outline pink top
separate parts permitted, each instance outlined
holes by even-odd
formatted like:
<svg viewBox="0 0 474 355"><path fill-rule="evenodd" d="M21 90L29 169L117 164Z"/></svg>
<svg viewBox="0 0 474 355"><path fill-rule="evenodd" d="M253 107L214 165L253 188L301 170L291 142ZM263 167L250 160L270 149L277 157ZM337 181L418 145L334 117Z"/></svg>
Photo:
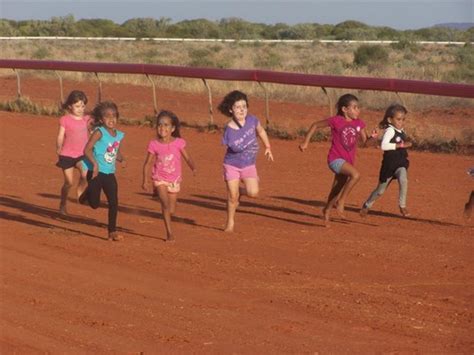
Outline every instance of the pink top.
<svg viewBox="0 0 474 355"><path fill-rule="evenodd" d="M88 127L88 123L91 117L87 115L81 119L77 119L71 115L66 115L61 117L59 122L60 126L64 127L65 131L64 139L63 144L61 148L60 155L75 158L79 157L84 155L84 149L88 141L89 136Z"/></svg>
<svg viewBox="0 0 474 355"><path fill-rule="evenodd" d="M347 162L353 165L355 160L355 156L358 136L365 127L364 121L357 119L347 121L343 116L335 116L328 119L329 125L331 127L332 139L332 143L328 155L328 163L329 163L337 159L343 159Z"/></svg>
<svg viewBox="0 0 474 355"><path fill-rule="evenodd" d="M155 139L149 142L147 151L151 154L155 155L155 162L152 171L152 180L157 181L162 181L178 183L181 181L181 150L185 148L186 144L185 140L181 138L175 138L171 143L162 143Z"/></svg>

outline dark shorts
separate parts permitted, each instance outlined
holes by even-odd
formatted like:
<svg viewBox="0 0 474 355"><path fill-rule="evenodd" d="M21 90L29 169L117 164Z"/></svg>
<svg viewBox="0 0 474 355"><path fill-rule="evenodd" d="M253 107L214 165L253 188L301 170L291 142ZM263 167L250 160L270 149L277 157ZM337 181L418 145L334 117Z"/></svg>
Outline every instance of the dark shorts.
<svg viewBox="0 0 474 355"><path fill-rule="evenodd" d="M86 157L82 156L74 158L60 155L57 164L56 162L56 166L64 170L67 169L72 168L77 166L75 165Z"/></svg>

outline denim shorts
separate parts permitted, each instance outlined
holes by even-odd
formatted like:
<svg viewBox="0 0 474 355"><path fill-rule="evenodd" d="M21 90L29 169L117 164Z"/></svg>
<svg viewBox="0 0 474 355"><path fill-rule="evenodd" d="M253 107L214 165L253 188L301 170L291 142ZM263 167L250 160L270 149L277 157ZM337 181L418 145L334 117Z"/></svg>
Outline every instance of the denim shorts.
<svg viewBox="0 0 474 355"><path fill-rule="evenodd" d="M328 165L330 169L331 170L336 174L340 174L341 169L344 164L347 162L343 159L339 158L340 159L336 159L330 162L329 163Z"/></svg>

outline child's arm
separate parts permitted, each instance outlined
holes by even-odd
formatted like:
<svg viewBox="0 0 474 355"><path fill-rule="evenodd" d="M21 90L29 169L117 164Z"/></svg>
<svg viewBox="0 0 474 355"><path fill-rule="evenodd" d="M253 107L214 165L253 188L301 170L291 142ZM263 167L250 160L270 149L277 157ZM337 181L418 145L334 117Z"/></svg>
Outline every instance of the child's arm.
<svg viewBox="0 0 474 355"><path fill-rule="evenodd" d="M84 152L88 160L92 163L93 167L93 173L92 177L95 178L98 174L98 165L93 155L93 148L97 141L102 138L102 133L98 130L96 130L91 136L84 150Z"/></svg>
<svg viewBox="0 0 474 355"><path fill-rule="evenodd" d="M60 125L56 142L56 153L59 155L61 151L64 142L65 132L65 128L61 125Z"/></svg>
<svg viewBox="0 0 474 355"><path fill-rule="evenodd" d="M361 132L361 136L362 146L365 147L367 146L369 142L376 142L378 137L378 129L376 128L373 129L370 135L365 127Z"/></svg>
<svg viewBox="0 0 474 355"><path fill-rule="evenodd" d="M190 156L185 149L186 148L182 148L181 150L181 154L189 167L193 173L194 175L196 172L196 168L194 162Z"/></svg>
<svg viewBox="0 0 474 355"><path fill-rule="evenodd" d="M118 149L117 156L116 160L120 162L121 163L123 168L127 167L126 166L126 161L125 156L123 152L124 149L123 144L123 140L122 140Z"/></svg>
<svg viewBox="0 0 474 355"><path fill-rule="evenodd" d="M305 136L304 142L299 145L299 149L303 152L305 151L309 144L312 137L318 128L322 128L330 126L329 125L329 121L328 119L324 119L319 121L315 121L310 127Z"/></svg>
<svg viewBox="0 0 474 355"><path fill-rule="evenodd" d="M267 156L267 159L271 161L273 161L274 160L273 155L271 149L271 147L268 136L264 128L258 123L256 130L258 135L262 141L265 147L265 156Z"/></svg>
<svg viewBox="0 0 474 355"><path fill-rule="evenodd" d="M143 166L142 186L142 189L146 191L148 190L148 186L149 168L150 164L153 160L154 155L152 153L148 152Z"/></svg>

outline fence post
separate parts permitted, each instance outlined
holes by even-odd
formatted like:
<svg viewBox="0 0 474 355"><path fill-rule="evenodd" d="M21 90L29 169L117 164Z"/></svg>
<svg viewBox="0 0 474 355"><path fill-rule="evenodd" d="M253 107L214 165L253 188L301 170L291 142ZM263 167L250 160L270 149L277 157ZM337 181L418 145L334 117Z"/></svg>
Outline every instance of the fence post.
<svg viewBox="0 0 474 355"><path fill-rule="evenodd" d="M59 72L55 71L54 72L57 76L59 80L60 90L60 101L59 108L61 111L64 101L63 88L63 84L62 77L57 73Z"/></svg>
<svg viewBox="0 0 474 355"><path fill-rule="evenodd" d="M152 85L153 99L154 106L154 110L155 116L158 112L157 108L156 91L155 84L153 80L149 76L149 74L145 74L147 79L149 80Z"/></svg>
<svg viewBox="0 0 474 355"><path fill-rule="evenodd" d="M208 95L208 105L209 115L208 130L212 131L216 129L217 127L214 123L213 115L212 98L212 94L210 86L204 78L202 78L202 80L204 84L207 89Z"/></svg>
<svg viewBox="0 0 474 355"><path fill-rule="evenodd" d="M269 105L268 97L268 93L266 88L259 80L258 83L262 88L264 90L265 100L265 110L266 124L266 128L269 128L270 124Z"/></svg>
<svg viewBox="0 0 474 355"><path fill-rule="evenodd" d="M22 95L21 92L21 88L20 77L19 72L15 69L12 70L15 72L17 79L17 99L20 99Z"/></svg>
<svg viewBox="0 0 474 355"><path fill-rule="evenodd" d="M331 98L327 91L325 87L321 87L322 90L325 94L328 99L329 107L330 116L333 116L334 114L334 106L332 102Z"/></svg>
<svg viewBox="0 0 474 355"><path fill-rule="evenodd" d="M97 72L94 72L95 75L98 81L98 103L102 102L101 101L102 93L102 85L101 81Z"/></svg>
<svg viewBox="0 0 474 355"><path fill-rule="evenodd" d="M404 107L408 110L407 106L403 99L399 93L400 92L395 92L401 103Z"/></svg>

